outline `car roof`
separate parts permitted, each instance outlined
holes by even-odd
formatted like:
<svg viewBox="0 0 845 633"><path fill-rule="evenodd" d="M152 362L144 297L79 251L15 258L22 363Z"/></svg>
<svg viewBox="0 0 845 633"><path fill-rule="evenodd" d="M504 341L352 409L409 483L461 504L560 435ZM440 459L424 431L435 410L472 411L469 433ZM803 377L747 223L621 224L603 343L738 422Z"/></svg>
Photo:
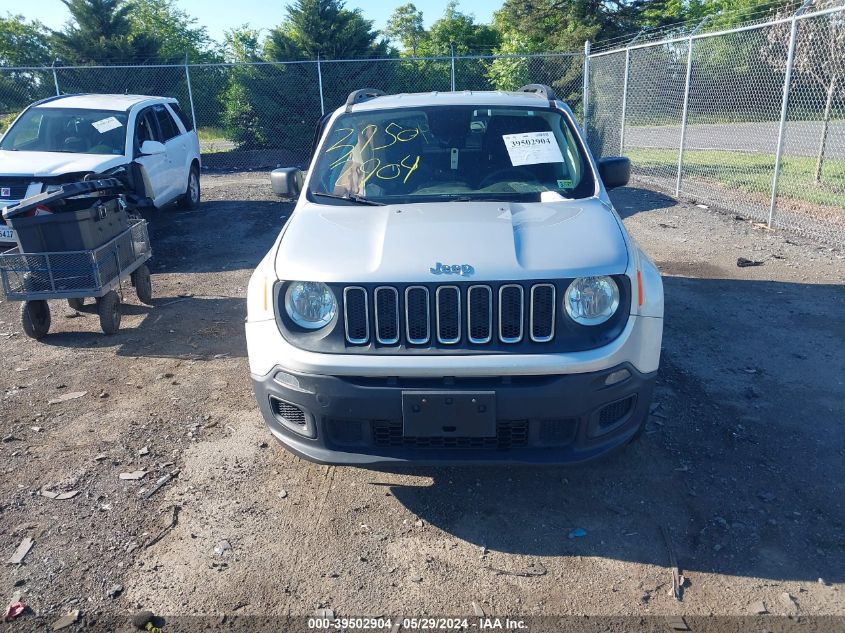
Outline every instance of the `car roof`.
<svg viewBox="0 0 845 633"><path fill-rule="evenodd" d="M77 94L50 98L42 102L35 104L35 107L46 108L67 108L127 111L133 107L142 104L151 103L176 102L176 99L156 96L120 94Z"/></svg>
<svg viewBox="0 0 845 633"><path fill-rule="evenodd" d="M431 106L467 105L472 106L520 106L549 107L549 100L539 93L496 91L476 91L442 92L435 91L423 93L407 93L378 96L351 106L351 111L355 112L386 109Z"/></svg>

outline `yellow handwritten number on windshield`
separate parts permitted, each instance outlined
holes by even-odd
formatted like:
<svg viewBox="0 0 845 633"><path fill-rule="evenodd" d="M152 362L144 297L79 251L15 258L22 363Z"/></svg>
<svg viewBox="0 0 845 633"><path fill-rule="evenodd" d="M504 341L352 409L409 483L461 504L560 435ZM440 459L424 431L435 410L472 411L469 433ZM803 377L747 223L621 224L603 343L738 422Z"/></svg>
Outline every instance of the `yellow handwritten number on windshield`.
<svg viewBox="0 0 845 633"><path fill-rule="evenodd" d="M381 159L375 156L363 162L360 168L364 174L364 183L374 177L383 180L393 180L401 177L403 169L408 171L402 180L405 184L413 172L417 170L420 160L419 154L415 156L408 154L398 163L391 163L382 165ZM378 126L374 124L367 125L361 131L361 137L367 140L359 148L360 152L369 146L374 153L402 142L407 142L416 138L420 133L419 128L405 128L394 122L390 122L384 129L385 134L391 139L381 146L374 146L374 140L378 132ZM357 145L346 142L355 134L355 128L339 128L335 131L342 137L325 150L326 154L339 151L344 151L341 155L329 165L330 169L347 162L355 149Z"/></svg>
<svg viewBox="0 0 845 633"><path fill-rule="evenodd" d="M383 180L394 180L402 176L403 169L408 170L401 182L406 183L411 175L419 166L420 156L413 157L407 154L399 163L391 163L382 165L380 158L372 158L364 162L361 166L361 170L364 176L363 183L364 185L373 177Z"/></svg>

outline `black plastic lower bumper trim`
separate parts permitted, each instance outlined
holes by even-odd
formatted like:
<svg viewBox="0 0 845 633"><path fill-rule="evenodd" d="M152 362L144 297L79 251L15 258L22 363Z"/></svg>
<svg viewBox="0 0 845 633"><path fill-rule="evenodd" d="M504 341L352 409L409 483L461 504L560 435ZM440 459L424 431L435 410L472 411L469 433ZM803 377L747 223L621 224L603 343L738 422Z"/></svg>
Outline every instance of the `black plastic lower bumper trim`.
<svg viewBox="0 0 845 633"><path fill-rule="evenodd" d="M582 374L480 378L400 378L342 377L299 374L278 367L263 378L252 377L258 404L272 433L293 453L317 463L370 466L405 462L419 464L495 463L558 464L581 462L596 458L627 443L641 427L647 415L657 373L641 374L628 363L597 372ZM403 432L402 392L426 390L495 392L496 434L492 437L406 437ZM625 368L630 374L627 379L607 387L606 376ZM280 411L302 411L290 420L281 417ZM308 425L296 426L303 420L308 421Z"/></svg>

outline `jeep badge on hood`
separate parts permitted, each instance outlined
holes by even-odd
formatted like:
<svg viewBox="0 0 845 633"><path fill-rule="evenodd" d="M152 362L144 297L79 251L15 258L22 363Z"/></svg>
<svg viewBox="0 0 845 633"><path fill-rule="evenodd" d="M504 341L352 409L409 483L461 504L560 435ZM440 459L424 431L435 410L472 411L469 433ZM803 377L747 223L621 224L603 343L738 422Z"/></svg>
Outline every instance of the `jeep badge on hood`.
<svg viewBox="0 0 845 633"><path fill-rule="evenodd" d="M457 274L463 276L468 276L474 274L475 270L472 266L467 264L455 265L448 265L437 262L434 267L429 268L432 274Z"/></svg>

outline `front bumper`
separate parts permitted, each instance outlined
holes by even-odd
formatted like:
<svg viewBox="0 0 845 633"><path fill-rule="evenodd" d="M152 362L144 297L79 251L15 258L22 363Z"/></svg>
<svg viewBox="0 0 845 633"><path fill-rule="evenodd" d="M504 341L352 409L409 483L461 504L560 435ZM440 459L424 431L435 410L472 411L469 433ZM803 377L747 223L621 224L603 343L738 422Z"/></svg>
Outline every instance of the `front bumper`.
<svg viewBox="0 0 845 633"><path fill-rule="evenodd" d="M657 371L643 374L628 362L614 367L584 374L441 378L328 376L296 372L278 367L264 376L252 376L258 404L273 435L293 453L318 463L368 466L408 462L417 464L470 463L501 463L548 464L575 463L590 460L624 445L638 432L647 415ZM403 435L402 392L415 391L495 392L496 438L410 438ZM608 375L622 369L629 371L629 378L610 386L604 385Z"/></svg>

